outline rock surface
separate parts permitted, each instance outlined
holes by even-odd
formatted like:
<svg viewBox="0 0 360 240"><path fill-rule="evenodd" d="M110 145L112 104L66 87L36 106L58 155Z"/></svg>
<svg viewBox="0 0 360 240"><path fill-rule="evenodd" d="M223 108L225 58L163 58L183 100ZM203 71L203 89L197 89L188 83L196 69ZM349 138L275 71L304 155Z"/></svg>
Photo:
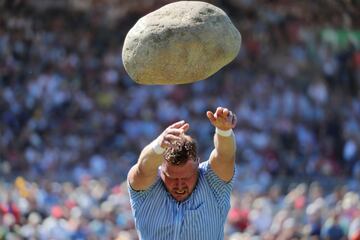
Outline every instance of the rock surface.
<svg viewBox="0 0 360 240"><path fill-rule="evenodd" d="M122 55L124 66L130 77L139 84L181 84L190 83L207 78L232 61L237 55L240 49L241 41L241 36L240 34L224 11L208 3L196 1L182 1L169 4L141 18L128 33L125 39L123 49Z"/></svg>

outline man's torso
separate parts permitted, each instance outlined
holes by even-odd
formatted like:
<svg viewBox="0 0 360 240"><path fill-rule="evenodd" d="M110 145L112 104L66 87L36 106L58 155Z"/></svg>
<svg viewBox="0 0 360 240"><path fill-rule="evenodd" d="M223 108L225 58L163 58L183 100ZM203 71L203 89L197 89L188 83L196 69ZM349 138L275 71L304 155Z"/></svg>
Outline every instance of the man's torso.
<svg viewBox="0 0 360 240"><path fill-rule="evenodd" d="M173 239L195 240L207 239L205 240L217 239L223 239L224 231L223 226L230 206L229 199L230 196L221 196L223 195L230 195L231 186L214 177L214 172L210 175L206 176L206 169L203 164L199 169L199 177L197 185L193 192L188 199L180 203L173 199L168 192L160 179L152 186L144 196L140 196L141 200L132 198L132 205L135 217L136 226L140 235L141 239L154 239L159 240L164 239L168 240ZM222 184L226 185L226 187L230 187L230 191L227 189L224 194L220 191L224 191Z"/></svg>

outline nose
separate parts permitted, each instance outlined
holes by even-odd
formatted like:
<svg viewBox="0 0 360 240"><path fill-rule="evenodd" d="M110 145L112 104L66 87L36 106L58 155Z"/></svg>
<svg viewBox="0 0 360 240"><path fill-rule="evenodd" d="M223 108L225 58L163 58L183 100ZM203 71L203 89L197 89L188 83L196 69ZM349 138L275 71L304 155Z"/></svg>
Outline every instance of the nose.
<svg viewBox="0 0 360 240"><path fill-rule="evenodd" d="M185 185L184 181L180 179L176 179L175 182L175 186L179 188Z"/></svg>
<svg viewBox="0 0 360 240"><path fill-rule="evenodd" d="M175 181L175 186L178 187L180 186L180 181L181 180L177 179Z"/></svg>

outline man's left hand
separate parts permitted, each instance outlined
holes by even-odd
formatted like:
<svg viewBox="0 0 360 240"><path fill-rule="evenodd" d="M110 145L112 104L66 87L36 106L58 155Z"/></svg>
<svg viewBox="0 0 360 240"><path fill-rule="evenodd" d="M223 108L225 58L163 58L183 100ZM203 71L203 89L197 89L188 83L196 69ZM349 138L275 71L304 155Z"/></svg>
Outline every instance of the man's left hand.
<svg viewBox="0 0 360 240"><path fill-rule="evenodd" d="M211 123L217 128L225 131L228 130L233 129L236 125L237 121L237 117L236 116L233 112L226 108L220 107L218 107L214 113L210 111L207 111L207 116Z"/></svg>

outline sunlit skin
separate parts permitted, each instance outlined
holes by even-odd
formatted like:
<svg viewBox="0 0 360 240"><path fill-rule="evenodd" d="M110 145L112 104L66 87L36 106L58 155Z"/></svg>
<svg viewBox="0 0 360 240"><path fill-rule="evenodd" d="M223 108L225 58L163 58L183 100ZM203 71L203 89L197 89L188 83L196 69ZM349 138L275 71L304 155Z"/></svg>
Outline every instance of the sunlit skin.
<svg viewBox="0 0 360 240"><path fill-rule="evenodd" d="M184 165L176 166L178 165L173 165L165 161L161 166L160 173L161 178L167 190L176 201L181 202L187 199L191 194L195 188L198 178L198 162L190 159Z"/></svg>

